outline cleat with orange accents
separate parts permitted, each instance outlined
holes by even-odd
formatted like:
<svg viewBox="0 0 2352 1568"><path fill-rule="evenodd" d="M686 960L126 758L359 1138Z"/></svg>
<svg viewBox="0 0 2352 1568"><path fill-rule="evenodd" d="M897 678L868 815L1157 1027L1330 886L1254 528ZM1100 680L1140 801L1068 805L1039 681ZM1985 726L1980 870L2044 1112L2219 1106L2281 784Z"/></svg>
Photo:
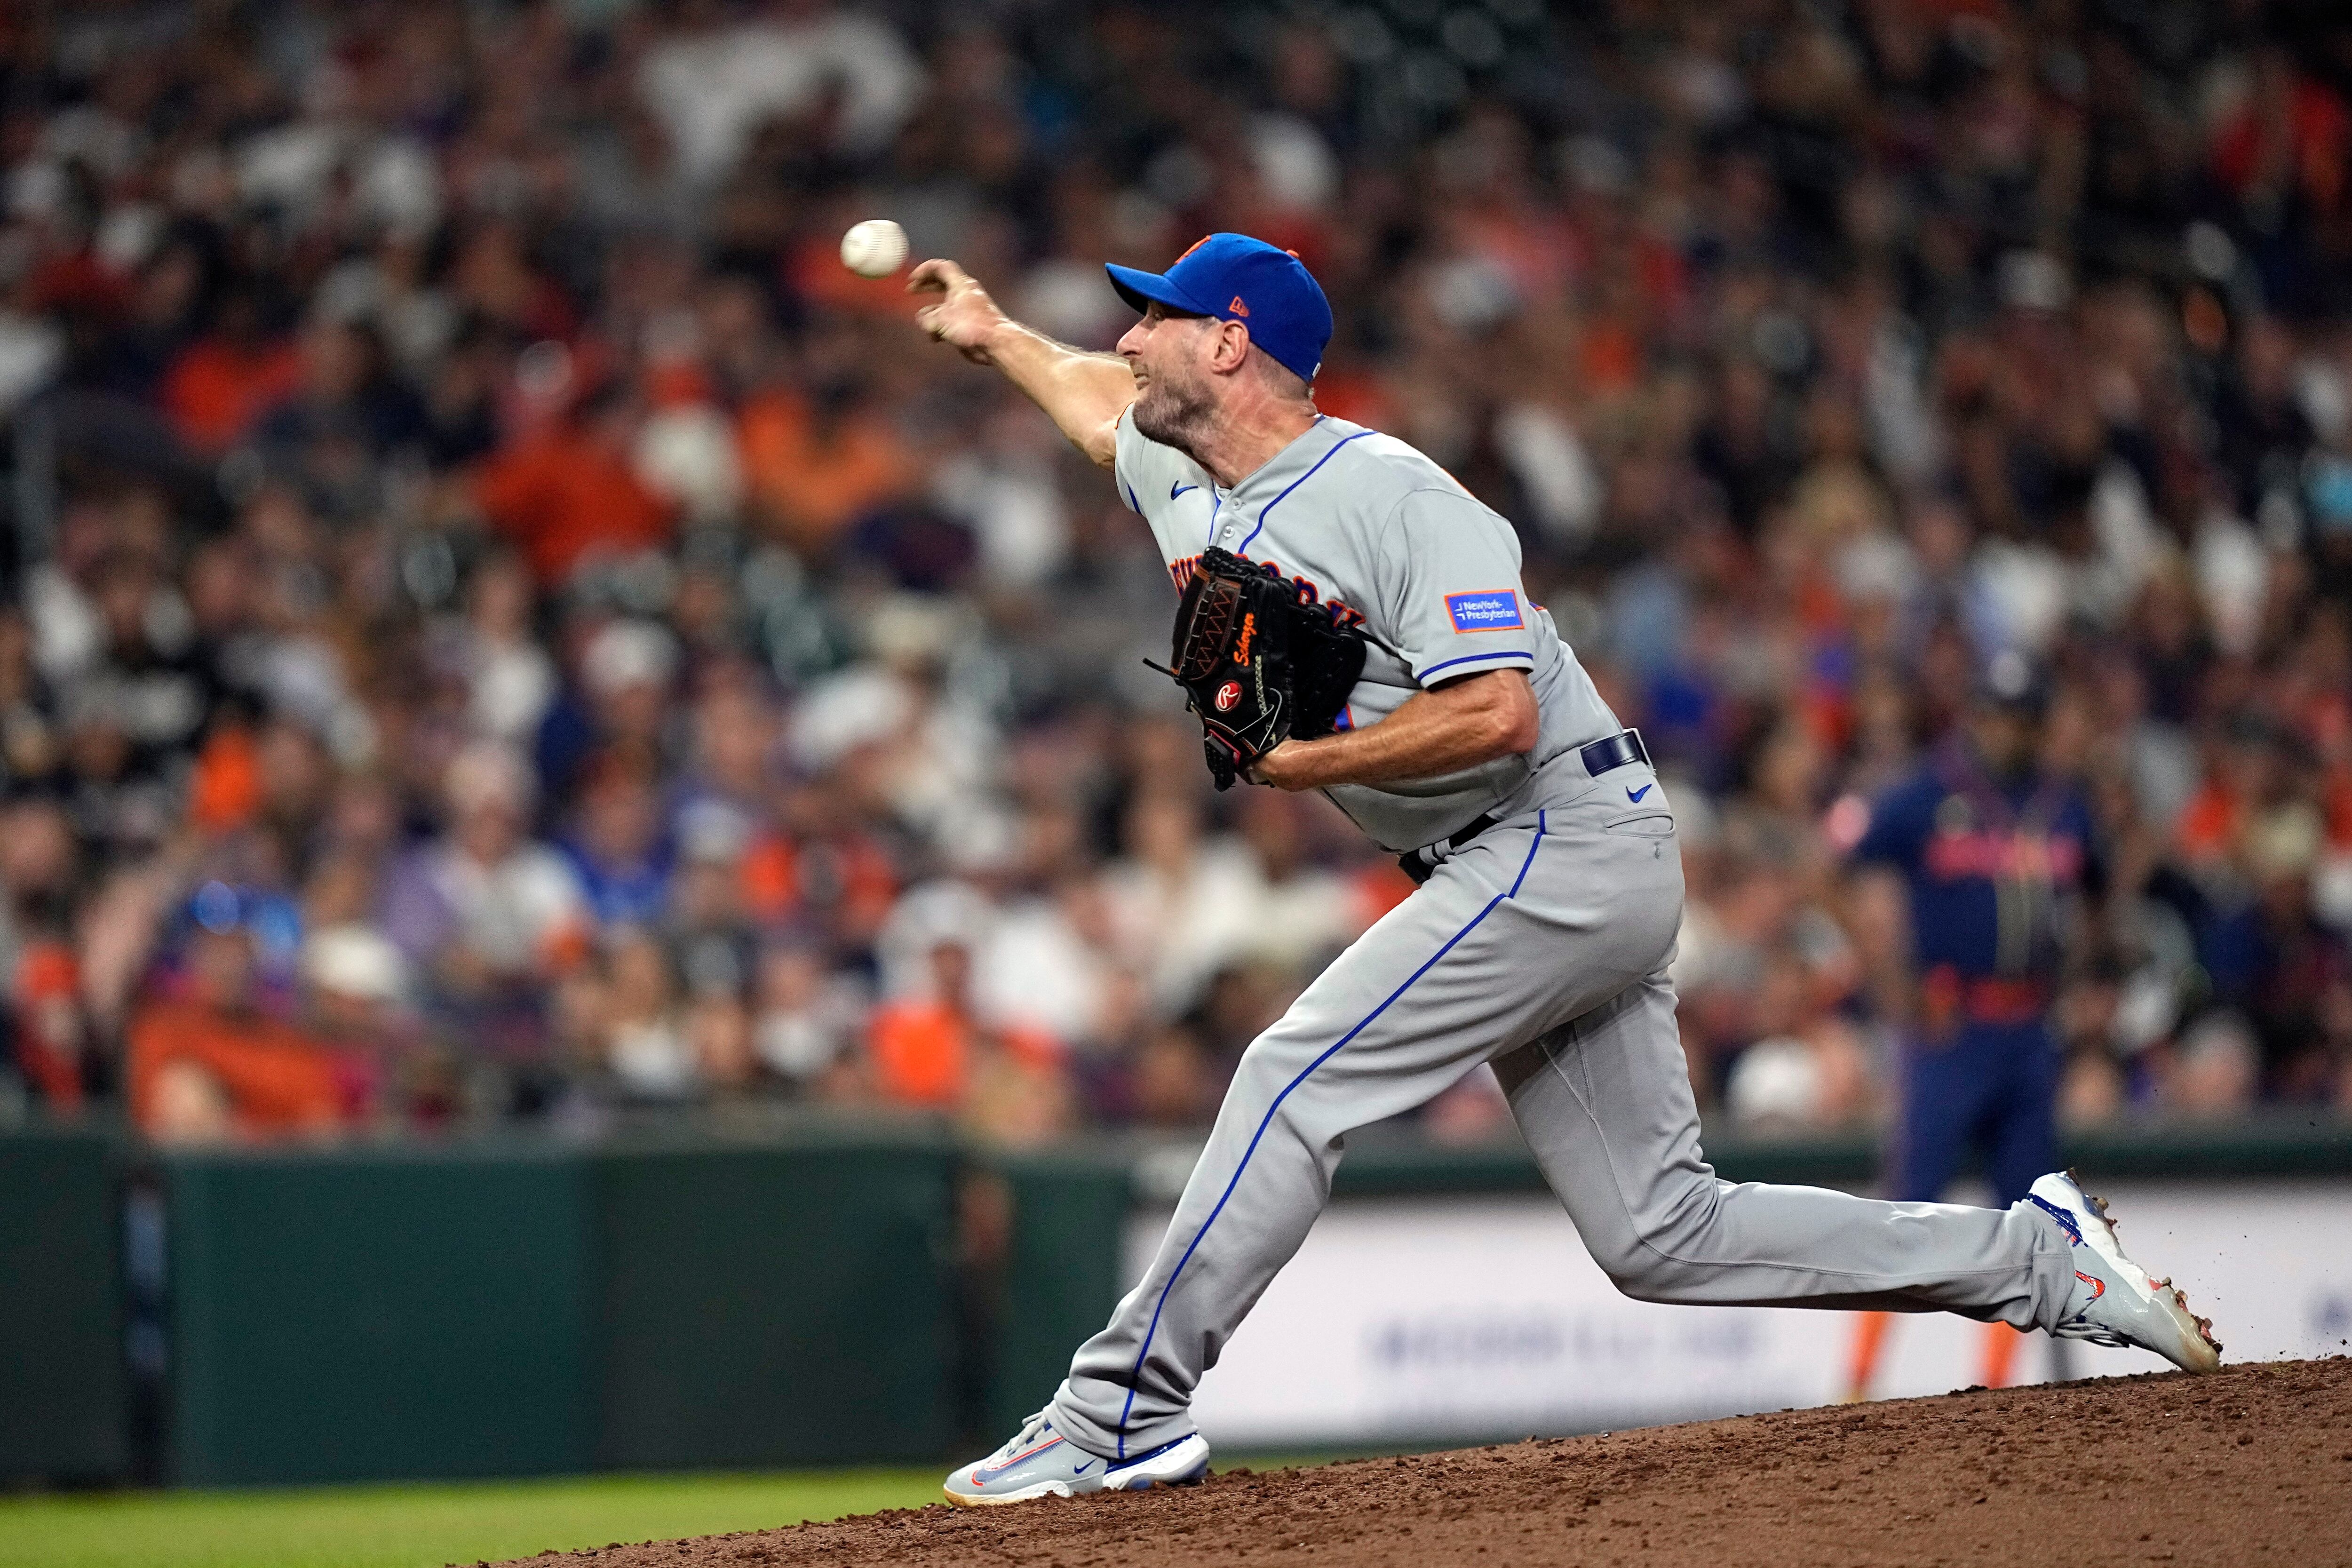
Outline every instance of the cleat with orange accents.
<svg viewBox="0 0 2352 1568"><path fill-rule="evenodd" d="M1110 1490L1141 1490L1162 1485L1185 1485L1205 1477L1211 1451L1199 1433L1191 1433L1140 1453L1107 1458L1080 1448L1055 1429L1050 1409L1032 1417L1011 1440L987 1458L959 1468L947 1478L943 1489L948 1502L961 1507L983 1506Z"/></svg>
<svg viewBox="0 0 2352 1568"><path fill-rule="evenodd" d="M2123 1253L2104 1201L2084 1193L2072 1170L2045 1175L2033 1183L2026 1202L2045 1212L2065 1234L2074 1252L2076 1286L2063 1321L2052 1330L2053 1336L2112 1347L2146 1349L2194 1373L2218 1371L2222 1346L2213 1336L2210 1321L2191 1314L2182 1294L2168 1279L2154 1279Z"/></svg>

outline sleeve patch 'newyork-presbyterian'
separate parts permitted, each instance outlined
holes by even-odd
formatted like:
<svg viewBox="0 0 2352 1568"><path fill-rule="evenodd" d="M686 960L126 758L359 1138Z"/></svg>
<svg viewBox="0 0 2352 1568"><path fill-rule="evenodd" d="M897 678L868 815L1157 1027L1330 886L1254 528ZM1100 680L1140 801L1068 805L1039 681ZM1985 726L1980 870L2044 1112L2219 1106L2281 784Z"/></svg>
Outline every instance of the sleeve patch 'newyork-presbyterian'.
<svg viewBox="0 0 2352 1568"><path fill-rule="evenodd" d="M1520 629L1524 623L1517 594L1514 590L1493 590L1448 595L1444 600L1455 633L1471 633Z"/></svg>

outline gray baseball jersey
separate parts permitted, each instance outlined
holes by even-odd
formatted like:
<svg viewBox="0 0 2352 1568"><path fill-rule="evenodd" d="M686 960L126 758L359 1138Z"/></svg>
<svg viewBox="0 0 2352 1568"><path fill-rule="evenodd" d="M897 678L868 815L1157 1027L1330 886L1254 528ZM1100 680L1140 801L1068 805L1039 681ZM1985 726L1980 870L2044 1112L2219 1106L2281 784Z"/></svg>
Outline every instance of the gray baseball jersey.
<svg viewBox="0 0 2352 1568"><path fill-rule="evenodd" d="M1509 816L1557 803L1583 781L1548 773L1545 765L1572 748L1617 731L1621 727L1542 608L1530 603L1520 578L1521 557L1513 528L1426 457L1402 441L1328 416L1231 489L1220 486L1189 456L1139 433L1130 409L1118 422L1116 473L1122 498L1147 521L1180 589L1208 545L1275 568L1305 595L1364 633L1370 644L1363 673L1340 720L1341 728L1373 724L1423 688L1481 671L1513 668L1527 671L1541 719L1536 751L1428 779L1339 786L1326 792L1370 837L1394 851L1432 844L1483 814Z"/></svg>
<svg viewBox="0 0 2352 1568"><path fill-rule="evenodd" d="M1327 418L1231 491L1121 420L1117 463L1122 493L1150 522L1175 576L1210 542L1279 567L1360 622L1379 650L1349 707L1365 725L1449 670L1526 668L1543 709L1539 767L1519 758L1411 785L1332 791L1360 824L1393 848L1429 845L1487 809L1503 820L1437 861L1430 879L1338 957L1245 1052L1155 1258L1104 1330L1081 1347L1050 1409L1055 1433L1097 1456L1126 1461L1189 1435L1192 1392L1325 1204L1348 1131L1418 1106L1491 1059L1524 1137L1591 1251L1623 1291L1647 1300L1948 1310L2021 1327L2057 1325L2075 1288L2067 1237L2039 1211L1875 1202L1822 1189L1723 1184L1706 1163L1668 977L1684 895L1672 809L1648 764L1632 762L1591 775L1575 747L1618 726L1517 579L1518 555L1508 526L1405 444Z"/></svg>

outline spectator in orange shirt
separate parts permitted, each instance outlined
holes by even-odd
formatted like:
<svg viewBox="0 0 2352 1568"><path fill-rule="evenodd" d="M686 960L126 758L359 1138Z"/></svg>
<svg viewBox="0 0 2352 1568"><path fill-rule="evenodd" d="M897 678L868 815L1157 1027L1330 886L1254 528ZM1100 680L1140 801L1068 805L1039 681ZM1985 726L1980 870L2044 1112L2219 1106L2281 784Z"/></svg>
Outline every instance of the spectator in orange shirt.
<svg viewBox="0 0 2352 1568"><path fill-rule="evenodd" d="M643 485L629 460L634 411L621 388L609 385L587 398L572 418L556 422L490 458L476 479L475 497L492 524L522 550L542 585L558 586L590 555L630 553L667 544L673 521L670 509Z"/></svg>
<svg viewBox="0 0 2352 1568"><path fill-rule="evenodd" d="M2288 739L2268 717L2242 711L2229 717L2210 748L2204 779L2181 813L2173 829L2179 853L2186 869L2208 877L2230 878L2249 826L2263 810L2276 805L2292 792Z"/></svg>
<svg viewBox="0 0 2352 1568"><path fill-rule="evenodd" d="M264 413L293 394L301 381L301 357L295 344L266 332L258 302L249 292L236 292L223 301L215 331L189 345L174 360L165 374L161 392L162 403L177 436L194 450L216 455L240 438Z"/></svg>
<svg viewBox="0 0 2352 1568"><path fill-rule="evenodd" d="M14 1050L0 1048L0 1063L11 1056L26 1086L54 1111L69 1111L82 1104L90 1035L84 1005L81 963L68 934L73 926L70 895L78 872L78 852L70 820L56 801L26 795L0 805L0 929L13 936L16 951L7 972L0 973Z"/></svg>
<svg viewBox="0 0 2352 1568"><path fill-rule="evenodd" d="M739 417L739 442L749 491L786 541L805 552L822 554L863 514L903 493L913 479L913 462L887 422L869 411L861 396L853 390L827 390L812 400L784 387L774 387L749 400Z"/></svg>
<svg viewBox="0 0 2352 1568"><path fill-rule="evenodd" d="M71 945L52 934L26 942L18 957L11 988L16 1066L27 1083L54 1111L69 1113L81 1108L84 1095L86 1023L80 1000L80 970Z"/></svg>
<svg viewBox="0 0 2352 1568"><path fill-rule="evenodd" d="M134 1018L129 1031L129 1072L132 1113L140 1130L161 1143L203 1143L331 1133L350 1123L358 1110L355 1079L346 1074L334 1053L256 1006L254 946L249 930L235 910L213 908L215 894L232 905L237 895L215 884L199 894L199 921L186 955L191 993L185 999L151 1000Z"/></svg>
<svg viewBox="0 0 2352 1568"><path fill-rule="evenodd" d="M887 1003L876 1009L869 1025L868 1053L877 1089L886 1100L908 1105L950 1108L962 1097L970 1079L973 1028L966 1003L971 963L969 952L961 945L942 942L931 952L935 994Z"/></svg>
<svg viewBox="0 0 2352 1568"><path fill-rule="evenodd" d="M868 1055L876 1087L886 1100L907 1105L954 1110L978 1134L1003 1142L1034 1143L1067 1130L1075 1119L1076 1100L1063 1070L1058 1043L1039 1032L1016 1026L992 1029L975 1017L970 1005L971 953L959 941L941 941L931 950L932 994L887 1004L877 1009L869 1025Z"/></svg>

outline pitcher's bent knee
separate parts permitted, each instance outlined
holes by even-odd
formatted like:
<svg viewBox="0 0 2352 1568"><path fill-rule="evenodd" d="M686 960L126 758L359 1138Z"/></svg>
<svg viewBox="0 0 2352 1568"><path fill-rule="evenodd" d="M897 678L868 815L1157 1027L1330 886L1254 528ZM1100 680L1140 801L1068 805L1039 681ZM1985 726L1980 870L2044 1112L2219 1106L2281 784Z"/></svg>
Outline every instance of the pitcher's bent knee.
<svg viewBox="0 0 2352 1568"><path fill-rule="evenodd" d="M1228 1093L1229 1098L1245 1096L1261 1104L1270 1101L1313 1063L1316 1054L1312 1043L1295 1037L1286 1037L1278 1024L1261 1034L1241 1053Z"/></svg>
<svg viewBox="0 0 2352 1568"><path fill-rule="evenodd" d="M1718 1193L1712 1180L1694 1179L1675 1200L1661 1202L1654 1193L1648 1200L1648 1213L1620 1214L1612 1225L1583 1226L1588 1250L1617 1289L1633 1300L1665 1302L1680 1301L1710 1273L1709 1259L1717 1248L1714 1234L1719 1213Z"/></svg>
<svg viewBox="0 0 2352 1568"><path fill-rule="evenodd" d="M1604 1239L1588 1238L1588 1250L1615 1289L1629 1299L1648 1301L1673 1300L1673 1276L1682 1271L1630 1231Z"/></svg>
<svg viewBox="0 0 2352 1568"><path fill-rule="evenodd" d="M1313 1065L1318 1054L1315 1042L1285 1033L1279 1025L1260 1035L1242 1054L1225 1092L1219 1116L1220 1122L1251 1127L1264 1118L1269 1129L1295 1126L1301 1119L1305 1102L1300 1094L1286 1094Z"/></svg>

